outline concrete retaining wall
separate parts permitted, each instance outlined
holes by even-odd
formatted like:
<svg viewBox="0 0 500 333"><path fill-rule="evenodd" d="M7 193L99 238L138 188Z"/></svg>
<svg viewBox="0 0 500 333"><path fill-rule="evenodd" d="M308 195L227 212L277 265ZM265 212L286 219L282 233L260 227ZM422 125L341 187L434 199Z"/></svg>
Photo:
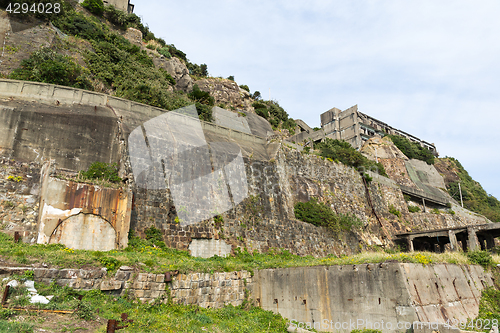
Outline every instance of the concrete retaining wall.
<svg viewBox="0 0 500 333"><path fill-rule="evenodd" d="M123 266L112 276L107 276L105 269L64 269L0 267L0 278L14 273L21 274L26 270L34 270L35 281L45 283L55 282L60 285L84 290L99 289L108 293L136 297L145 303L160 297L167 298L167 289L174 303L187 305L192 304L204 307L219 308L229 304L238 305L251 298L256 305L281 314L285 317L324 331L350 331L384 323L379 329L385 332L405 331L397 328L398 323L444 323L448 320L464 322L477 316L481 292L485 288L493 285L493 277L479 266L444 264L427 265L402 263L372 264L286 268L259 270L252 276L248 271L180 274L176 275L139 273L132 268ZM335 329L335 323L355 323L355 327Z"/></svg>
<svg viewBox="0 0 500 333"><path fill-rule="evenodd" d="M477 316L481 292L485 287L493 286L492 277L479 266L461 266L449 264L439 264L425 266L418 264L383 263L373 264L320 267L278 269L261 270L255 273L252 296L256 304L267 310L271 310L298 322L309 323L326 331L337 331L330 323L386 323L384 331L399 331L388 329L387 323L391 322L395 329L398 323L426 322L441 323L454 319L464 322ZM352 327L340 331L351 332Z"/></svg>

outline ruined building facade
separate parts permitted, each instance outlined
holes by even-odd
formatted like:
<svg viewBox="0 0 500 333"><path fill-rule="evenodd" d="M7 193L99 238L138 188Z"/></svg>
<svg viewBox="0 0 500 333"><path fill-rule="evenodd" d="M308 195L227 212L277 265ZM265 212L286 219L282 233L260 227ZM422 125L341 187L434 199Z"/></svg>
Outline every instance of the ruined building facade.
<svg viewBox="0 0 500 333"><path fill-rule="evenodd" d="M128 13L133 13L134 8L134 4L130 4L130 0L105 0L103 1L104 5L112 5L117 9L124 11ZM83 2L83 0L79 0L79 4Z"/></svg>
<svg viewBox="0 0 500 333"><path fill-rule="evenodd" d="M316 131L300 120L296 122L301 131L300 133L289 138L289 141L301 142L308 141L318 142L328 138L342 140L349 142L355 149L360 149L367 140L373 137L381 137L387 134L392 135L397 135L405 137L411 141L417 143L431 151L435 156L439 155L434 144L422 140L415 136L393 127L379 120L358 111L358 106L356 105L343 111L337 108L333 108L321 114L321 129Z"/></svg>

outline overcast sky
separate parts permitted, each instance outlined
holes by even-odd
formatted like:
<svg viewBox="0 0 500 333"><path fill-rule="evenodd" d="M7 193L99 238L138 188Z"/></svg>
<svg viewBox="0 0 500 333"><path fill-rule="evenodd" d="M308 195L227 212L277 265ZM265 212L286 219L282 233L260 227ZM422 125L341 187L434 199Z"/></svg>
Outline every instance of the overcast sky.
<svg viewBox="0 0 500 333"><path fill-rule="evenodd" d="M210 76L234 76L237 83L249 85L251 92L259 90L265 99L276 99L293 118L303 120L311 126L320 126L320 114L333 107L345 109L357 104L360 111L436 145L441 156L453 156L461 162L475 180L479 181L488 193L500 198L500 157L496 135L500 120L498 109L500 102L500 2L496 0L467 1L401 0L368 1L356 0L331 1L261 0L183 0L141 1L135 0L135 11L157 36L186 53L191 63L207 63Z"/></svg>

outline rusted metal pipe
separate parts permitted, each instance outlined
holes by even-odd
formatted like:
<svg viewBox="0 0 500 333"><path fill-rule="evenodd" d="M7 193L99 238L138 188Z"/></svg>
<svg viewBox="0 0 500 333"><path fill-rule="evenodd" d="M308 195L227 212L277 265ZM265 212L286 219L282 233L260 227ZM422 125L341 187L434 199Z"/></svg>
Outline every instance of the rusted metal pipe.
<svg viewBox="0 0 500 333"><path fill-rule="evenodd" d="M5 288L2 299L1 305L3 306L5 303L7 299L10 287L8 284Z"/></svg>
<svg viewBox="0 0 500 333"><path fill-rule="evenodd" d="M19 232L17 231L15 231L14 234L14 241L15 243L19 243L21 237Z"/></svg>

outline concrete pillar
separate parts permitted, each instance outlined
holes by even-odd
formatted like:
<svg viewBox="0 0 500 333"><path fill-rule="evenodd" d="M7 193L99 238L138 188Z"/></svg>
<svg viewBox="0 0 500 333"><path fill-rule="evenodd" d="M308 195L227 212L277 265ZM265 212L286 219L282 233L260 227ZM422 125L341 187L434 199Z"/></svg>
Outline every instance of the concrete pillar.
<svg viewBox="0 0 500 333"><path fill-rule="evenodd" d="M407 240L408 247L408 251L410 252L414 252L413 239L411 236L408 236L406 240Z"/></svg>
<svg viewBox="0 0 500 333"><path fill-rule="evenodd" d="M449 238L450 244L452 251L457 251L458 249L458 242L454 231L453 230L449 230L448 232L449 234Z"/></svg>
<svg viewBox="0 0 500 333"><path fill-rule="evenodd" d="M479 245L477 237L476 232L473 227L469 227L467 228L468 236L468 250L470 251L474 251L478 249Z"/></svg>
<svg viewBox="0 0 500 333"><path fill-rule="evenodd" d="M488 249L492 249L495 246L494 237L490 235L487 235L485 236L486 240L486 246L487 244L486 248Z"/></svg>

